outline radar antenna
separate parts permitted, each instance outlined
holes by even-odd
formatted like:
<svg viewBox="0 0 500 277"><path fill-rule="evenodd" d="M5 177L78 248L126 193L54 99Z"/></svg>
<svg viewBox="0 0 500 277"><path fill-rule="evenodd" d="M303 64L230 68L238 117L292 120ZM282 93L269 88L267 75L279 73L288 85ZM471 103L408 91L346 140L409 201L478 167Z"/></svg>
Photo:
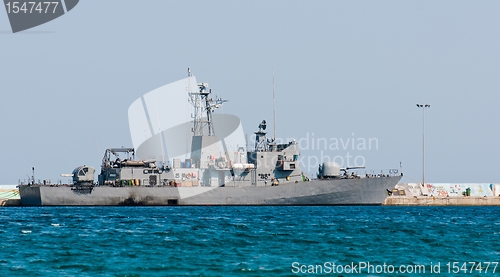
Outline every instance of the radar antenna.
<svg viewBox="0 0 500 277"><path fill-rule="evenodd" d="M267 125L267 123L264 119L259 125L259 130L256 132L253 133L256 135L255 147L255 151L257 152L268 151L269 148L267 143L266 136L266 132L265 132Z"/></svg>

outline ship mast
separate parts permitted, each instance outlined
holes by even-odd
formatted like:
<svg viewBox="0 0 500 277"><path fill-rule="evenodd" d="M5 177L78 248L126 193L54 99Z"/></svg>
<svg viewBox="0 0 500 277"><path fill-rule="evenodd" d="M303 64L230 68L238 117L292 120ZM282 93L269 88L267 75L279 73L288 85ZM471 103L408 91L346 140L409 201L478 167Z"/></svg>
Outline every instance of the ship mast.
<svg viewBox="0 0 500 277"><path fill-rule="evenodd" d="M214 100L210 97L211 93L207 83L197 83L198 90L194 91L189 86L188 89L189 103L193 105L194 109L192 133L193 132L191 151L191 159L193 160L193 164L200 168L207 168L210 163L210 156L214 156L221 151L215 148L218 139L214 130L213 117L213 112L227 101L220 98ZM229 160L227 150L224 141L222 143L227 162ZM188 77L193 77L189 69L188 70Z"/></svg>
<svg viewBox="0 0 500 277"><path fill-rule="evenodd" d="M220 98L215 100L209 97L211 93L211 89L208 89L208 83L198 83L198 91L193 92L190 87L188 92L189 98L189 102L193 105L194 109L193 134L193 136L215 136L215 133L212 118L212 113L217 109L225 102L228 101ZM192 78L192 76L190 71L188 67L188 76Z"/></svg>
<svg viewBox="0 0 500 277"><path fill-rule="evenodd" d="M207 91L208 83L198 83L198 91L194 92L190 91L189 93L190 103L193 105L194 109L193 134L195 136L204 136L204 128L209 132L205 135L214 136L214 133L212 119L212 110L210 107L210 102L213 100L208 97L211 91Z"/></svg>
<svg viewBox="0 0 500 277"><path fill-rule="evenodd" d="M275 90L274 73L274 67L273 70L273 89L273 122L274 128L273 141L276 141L276 112L275 95Z"/></svg>

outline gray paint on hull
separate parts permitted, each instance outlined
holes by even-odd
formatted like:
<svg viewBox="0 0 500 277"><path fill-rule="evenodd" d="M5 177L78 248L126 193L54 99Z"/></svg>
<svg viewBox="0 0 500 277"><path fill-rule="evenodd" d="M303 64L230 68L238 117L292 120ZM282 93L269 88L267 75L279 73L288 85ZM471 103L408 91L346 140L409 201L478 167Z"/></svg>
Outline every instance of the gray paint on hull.
<svg viewBox="0 0 500 277"><path fill-rule="evenodd" d="M132 205L148 205L159 206L168 205L168 200L176 199L178 205L381 205L387 196L387 190L392 190L401 178L401 176L394 177L326 180L313 180L309 182L292 183L278 186L256 187L219 187L204 193L181 199L179 193L179 189L175 187L117 187L99 186L94 188L90 194L78 193L70 187L32 186L20 186L22 204L30 206L48 205L105 206Z"/></svg>

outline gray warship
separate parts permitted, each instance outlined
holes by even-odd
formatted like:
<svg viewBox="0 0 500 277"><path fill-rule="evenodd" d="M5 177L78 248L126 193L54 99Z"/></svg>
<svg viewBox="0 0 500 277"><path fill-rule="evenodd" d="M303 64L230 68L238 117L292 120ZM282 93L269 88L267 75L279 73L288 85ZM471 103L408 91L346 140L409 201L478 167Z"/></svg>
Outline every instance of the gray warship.
<svg viewBox="0 0 500 277"><path fill-rule="evenodd" d="M355 174L361 168L341 168L336 162L327 162L320 164L315 178L310 178L303 173L300 166L300 151L298 143L294 140L284 143L278 143L275 138L268 138L266 130L267 123L264 119L255 133L255 142L252 150L240 147L230 155L224 142L215 133L213 112L226 100L211 98L211 91L206 83L197 83L197 90L189 92L190 103L194 105L194 118L191 122L190 156L184 159L174 158L169 164L155 159L146 159L136 158L136 148L110 148L105 151L97 181L95 179L95 169L91 166L79 166L70 174L64 175L73 179L71 184L52 184L48 181L43 184L32 182L20 182L19 187L22 206L105 206L138 205L162 206L173 205L380 205L403 176L395 169L374 174ZM222 143L222 151L218 146Z"/></svg>

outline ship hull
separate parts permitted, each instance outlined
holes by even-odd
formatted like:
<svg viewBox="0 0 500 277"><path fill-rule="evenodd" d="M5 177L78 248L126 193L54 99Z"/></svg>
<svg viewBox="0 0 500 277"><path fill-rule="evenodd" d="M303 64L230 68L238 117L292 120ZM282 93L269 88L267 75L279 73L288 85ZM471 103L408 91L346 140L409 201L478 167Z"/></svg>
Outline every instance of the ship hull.
<svg viewBox="0 0 500 277"><path fill-rule="evenodd" d="M137 187L131 186L123 187L98 186L91 188L78 189L68 186L20 186L20 192L22 205L29 206L109 206L132 205L158 206L175 205L381 205L387 196L387 190L392 190L401 178L401 175L391 177L351 179L323 180L315 180L288 184L277 186L267 186L257 187L253 186L233 187Z"/></svg>

